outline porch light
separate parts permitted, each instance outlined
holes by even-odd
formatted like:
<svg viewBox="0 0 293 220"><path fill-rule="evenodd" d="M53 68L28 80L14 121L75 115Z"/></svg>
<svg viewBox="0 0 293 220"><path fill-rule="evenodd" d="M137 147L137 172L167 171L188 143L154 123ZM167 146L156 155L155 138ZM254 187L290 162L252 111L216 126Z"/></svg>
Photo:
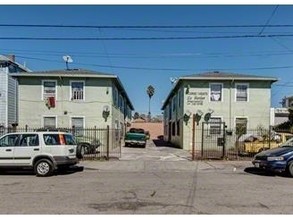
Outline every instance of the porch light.
<svg viewBox="0 0 293 220"><path fill-rule="evenodd" d="M109 106L105 105L103 108L103 110L102 115L105 120L106 123L108 116L109 118L110 113Z"/></svg>
<svg viewBox="0 0 293 220"><path fill-rule="evenodd" d="M191 113L192 112L188 111L184 114L183 119L183 120L185 123L187 125L191 115Z"/></svg>
<svg viewBox="0 0 293 220"><path fill-rule="evenodd" d="M198 110L194 116L194 120L196 121L197 125L199 125L199 121L200 121L203 114L204 113L200 110Z"/></svg>

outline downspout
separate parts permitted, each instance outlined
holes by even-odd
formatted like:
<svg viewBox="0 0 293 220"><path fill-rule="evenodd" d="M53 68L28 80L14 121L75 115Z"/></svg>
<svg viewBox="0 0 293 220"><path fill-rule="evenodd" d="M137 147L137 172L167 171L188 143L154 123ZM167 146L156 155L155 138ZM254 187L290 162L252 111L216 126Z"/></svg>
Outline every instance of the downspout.
<svg viewBox="0 0 293 220"><path fill-rule="evenodd" d="M232 86L234 82L234 79L232 79L230 85L230 92L229 96L230 94L229 107L229 128L231 131L232 127Z"/></svg>

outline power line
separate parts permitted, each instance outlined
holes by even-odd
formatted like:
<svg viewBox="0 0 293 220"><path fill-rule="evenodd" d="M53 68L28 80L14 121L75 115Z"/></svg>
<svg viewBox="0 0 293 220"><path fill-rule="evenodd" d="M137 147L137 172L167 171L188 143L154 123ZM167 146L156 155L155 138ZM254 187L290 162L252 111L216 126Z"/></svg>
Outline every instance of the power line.
<svg viewBox="0 0 293 220"><path fill-rule="evenodd" d="M61 41L89 41L108 40L119 41L144 40L195 40L216 39L230 39L251 38L262 38L283 37L293 37L293 34L268 34L264 35L246 35L214 36L202 36L180 37L111 37L107 38L97 37L0 37L0 40L41 40L48 41L46 40Z"/></svg>
<svg viewBox="0 0 293 220"><path fill-rule="evenodd" d="M96 64L75 62L75 64L86 66L92 66L110 68L123 69L142 70L164 71L181 71L179 72L188 71L212 71L216 70L220 71L245 70L265 70L284 69L289 69L293 68L293 66L279 66L263 67L235 68L226 68L200 69L190 69L170 68L158 68L144 67L138 66L140 67L132 66L124 66L108 65ZM30 59L42 61L63 63L62 61L56 60L43 59L39 58L23 56L18 56L18 57L26 59Z"/></svg>
<svg viewBox="0 0 293 220"><path fill-rule="evenodd" d="M277 5L274 9L272 13L266 23L262 29L259 33L259 35L261 35L265 29L267 26L268 28L268 25L271 20L275 14L279 6Z"/></svg>
<svg viewBox="0 0 293 220"><path fill-rule="evenodd" d="M261 28L265 27L284 28L292 28L293 24L278 24L270 25L266 24L264 25L260 24L244 25L66 25L44 24L0 24L0 27L14 27L41 28L79 28L100 29L127 29L131 28L142 29L180 29L201 28ZM275 12L276 8L274 11Z"/></svg>
<svg viewBox="0 0 293 220"><path fill-rule="evenodd" d="M107 55L103 53L86 51L84 52L68 51L66 52L79 57L102 57L111 56L111 58L158 58L181 57L195 57L199 58L220 57L226 57L249 56L275 56L292 55L293 51L286 47L284 47L287 51L279 50L275 50L253 51L249 50L248 53L242 52L232 52L234 53L228 52L193 52L171 53L147 53L143 54L139 53L107 53ZM24 54L26 55L31 54L40 56L44 55L49 56L53 56L64 55L64 52L60 51L52 50L43 50L17 49L13 49L13 51L19 51L16 55L20 54ZM7 53L11 53L11 49L1 48L0 51L7 51ZM270 38L273 39L275 38Z"/></svg>

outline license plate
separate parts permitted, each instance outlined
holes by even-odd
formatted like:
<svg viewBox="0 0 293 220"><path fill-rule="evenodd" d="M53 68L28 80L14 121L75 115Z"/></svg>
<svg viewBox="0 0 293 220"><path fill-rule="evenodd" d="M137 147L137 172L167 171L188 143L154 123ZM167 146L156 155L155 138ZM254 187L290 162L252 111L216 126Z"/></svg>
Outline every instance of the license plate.
<svg viewBox="0 0 293 220"><path fill-rule="evenodd" d="M261 167L260 166L260 164L258 163L256 163L253 165L257 168Z"/></svg>

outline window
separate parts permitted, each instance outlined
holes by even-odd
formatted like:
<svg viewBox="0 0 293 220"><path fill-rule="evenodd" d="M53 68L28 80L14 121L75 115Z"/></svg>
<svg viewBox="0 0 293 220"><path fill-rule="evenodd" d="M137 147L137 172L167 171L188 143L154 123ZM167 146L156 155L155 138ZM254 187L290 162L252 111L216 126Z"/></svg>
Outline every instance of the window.
<svg viewBox="0 0 293 220"><path fill-rule="evenodd" d="M179 89L178 94L178 107L181 107L181 94L182 96L181 91L183 90Z"/></svg>
<svg viewBox="0 0 293 220"><path fill-rule="evenodd" d="M71 100L84 100L84 82L80 81L73 81L75 82L71 82Z"/></svg>
<svg viewBox="0 0 293 220"><path fill-rule="evenodd" d="M221 134L221 118L219 117L212 117L209 121L210 128L210 132L208 132L212 135L213 134Z"/></svg>
<svg viewBox="0 0 293 220"><path fill-rule="evenodd" d="M176 96L174 96L172 101L173 109L173 113L175 111L176 107Z"/></svg>
<svg viewBox="0 0 293 220"><path fill-rule="evenodd" d="M217 101L221 102L222 100L222 91L223 85L221 84L212 83L214 84L210 84L210 101L216 102Z"/></svg>
<svg viewBox="0 0 293 220"><path fill-rule="evenodd" d="M19 135L13 134L9 135L7 135L0 139L0 147L5 147L16 146L18 142L19 138Z"/></svg>
<svg viewBox="0 0 293 220"><path fill-rule="evenodd" d="M180 120L178 120L177 123L177 136L180 136Z"/></svg>
<svg viewBox="0 0 293 220"><path fill-rule="evenodd" d="M247 118L236 118L236 134L239 135L246 134L247 132L247 125L248 121Z"/></svg>
<svg viewBox="0 0 293 220"><path fill-rule="evenodd" d="M114 85L113 90L113 105L117 107L119 107L119 102L118 104L119 100L118 102L119 93L118 95L118 90Z"/></svg>
<svg viewBox="0 0 293 220"><path fill-rule="evenodd" d="M46 81L43 81L43 97L42 95L43 100L44 100L50 97L55 97L56 99L56 88L57 82L55 81L50 80Z"/></svg>
<svg viewBox="0 0 293 220"><path fill-rule="evenodd" d="M172 136L175 136L175 122L173 122L172 125Z"/></svg>
<svg viewBox="0 0 293 220"><path fill-rule="evenodd" d="M60 140L59 134L44 134L43 137L45 144L46 145L61 145Z"/></svg>
<svg viewBox="0 0 293 220"><path fill-rule="evenodd" d="M26 135L22 135L22 137L20 141L20 146L39 146L39 139L37 134L24 134Z"/></svg>
<svg viewBox="0 0 293 220"><path fill-rule="evenodd" d="M71 123L72 127L74 127L75 136L83 136L84 132L84 118L82 117L72 117L71 119Z"/></svg>
<svg viewBox="0 0 293 220"><path fill-rule="evenodd" d="M240 101L247 102L248 100L248 84L236 84L236 101Z"/></svg>
<svg viewBox="0 0 293 220"><path fill-rule="evenodd" d="M123 108L123 103L124 101L122 95L119 95L118 106L121 111Z"/></svg>
<svg viewBox="0 0 293 220"><path fill-rule="evenodd" d="M58 127L55 125L57 124L56 121L56 117L52 116L47 116L43 118L43 124L44 126L42 127L47 128L54 128Z"/></svg>

